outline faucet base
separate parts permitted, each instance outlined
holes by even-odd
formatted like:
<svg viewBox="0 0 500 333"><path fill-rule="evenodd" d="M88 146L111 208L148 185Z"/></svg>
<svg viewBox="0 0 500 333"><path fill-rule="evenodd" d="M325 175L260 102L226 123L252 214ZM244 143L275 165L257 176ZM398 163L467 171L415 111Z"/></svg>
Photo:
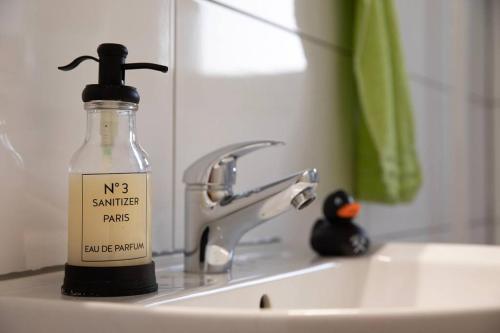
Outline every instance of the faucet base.
<svg viewBox="0 0 500 333"><path fill-rule="evenodd" d="M199 253L203 253L204 261L198 260L197 255L199 254L185 254L184 265L184 271L190 273L201 273L212 274L227 273L231 268L232 260L234 251L229 251L222 247L215 245L208 245Z"/></svg>
<svg viewBox="0 0 500 333"><path fill-rule="evenodd" d="M236 162L239 157L256 150L281 144L282 142L268 140L247 142L227 146L210 153L195 161L184 173L183 180L186 185L185 196L185 271L195 273L224 273L231 269L234 250L242 236L248 231L262 223L276 217L291 208L300 210L308 206L316 197L315 190L318 183L318 173L316 169L307 169L266 185L241 193L234 193L233 187L236 182Z"/></svg>

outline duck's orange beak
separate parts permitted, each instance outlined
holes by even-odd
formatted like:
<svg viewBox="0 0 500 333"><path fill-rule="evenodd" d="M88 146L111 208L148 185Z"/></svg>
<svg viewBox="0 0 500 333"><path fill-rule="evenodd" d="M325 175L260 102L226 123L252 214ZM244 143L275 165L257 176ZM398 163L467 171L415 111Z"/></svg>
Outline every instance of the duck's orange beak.
<svg viewBox="0 0 500 333"><path fill-rule="evenodd" d="M362 206L358 203L350 203L345 205L338 210L337 215L342 218L354 218L359 212Z"/></svg>

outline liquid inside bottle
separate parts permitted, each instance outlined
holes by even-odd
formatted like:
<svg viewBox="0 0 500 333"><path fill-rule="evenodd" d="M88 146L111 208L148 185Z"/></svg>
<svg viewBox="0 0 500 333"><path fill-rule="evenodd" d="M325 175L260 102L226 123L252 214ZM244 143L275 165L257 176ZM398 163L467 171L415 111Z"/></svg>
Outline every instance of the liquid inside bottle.
<svg viewBox="0 0 500 333"><path fill-rule="evenodd" d="M84 143L72 157L69 172L69 214L68 237L68 264L75 266L106 267L142 265L151 263L151 196L150 167L147 156L136 140L135 119L137 104L128 102L106 100L86 102L85 107L87 114L87 129Z"/></svg>

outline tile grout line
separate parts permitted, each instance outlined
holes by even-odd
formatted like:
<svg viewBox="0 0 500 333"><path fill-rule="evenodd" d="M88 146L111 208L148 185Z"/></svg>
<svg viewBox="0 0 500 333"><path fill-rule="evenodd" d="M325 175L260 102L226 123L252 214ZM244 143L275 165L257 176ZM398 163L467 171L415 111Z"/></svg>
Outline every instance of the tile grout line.
<svg viewBox="0 0 500 333"><path fill-rule="evenodd" d="M177 154L176 143L176 124L177 116L176 118L177 108L177 72L176 68L177 44L177 7L176 0L172 0L171 8L172 12L171 16L172 20L170 33L172 42L173 50L171 51L172 61L171 67L173 68L172 78L173 82L172 89L172 176L172 193L171 191L172 199L172 205L171 220L172 224L171 231L171 249L174 250L176 249L175 239L176 231L176 180L176 158Z"/></svg>
<svg viewBox="0 0 500 333"><path fill-rule="evenodd" d="M297 35L303 39L308 41L319 45L333 50L339 53L339 55L350 57L352 56L352 50L348 48L328 42L320 38L316 37L295 29L289 28L248 12L226 4L216 0L204 0L204 1L221 7L245 16L256 20L260 22L290 33Z"/></svg>
<svg viewBox="0 0 500 333"><path fill-rule="evenodd" d="M453 223L441 223L440 224L404 230L393 232L389 232L376 235L370 237L377 238L385 238L383 239L392 238L395 242L399 238L417 236L424 236L435 235L441 233L446 233L451 231L445 229ZM479 219L469 219L469 227L467 228L469 231L480 228L485 227L494 227L496 223L494 217Z"/></svg>
<svg viewBox="0 0 500 333"><path fill-rule="evenodd" d="M413 81L420 84L424 85L430 88L433 88L442 92L443 92L447 93L454 88L452 86L439 81L424 75L413 72L407 72L407 73L409 80Z"/></svg>
<svg viewBox="0 0 500 333"><path fill-rule="evenodd" d="M305 40L333 50L343 56L352 57L352 50L326 41L320 38L310 35L299 30L289 28L271 21L237 8L223 3L217 0L204 0L204 1L221 7L256 20L260 22L281 30L297 35ZM412 72L408 72L409 79L419 83L443 92L448 92L453 89L453 86L439 81L424 75ZM469 101L476 102L480 101L486 105L495 105L497 101L494 100L473 92L469 92Z"/></svg>
<svg viewBox="0 0 500 333"><path fill-rule="evenodd" d="M495 104L494 95L494 71L487 70L490 68L494 68L494 60L492 56L494 54L495 42L493 10L493 3L489 0L485 2L486 11L484 40L485 48L484 71L485 75L484 80L488 103L484 106L491 112L488 112L484 136L486 143L486 162L483 170L489 179L495 179L494 164L495 166L495 153L490 154L487 152L495 152L494 131L495 130L494 119L495 115L493 113ZM486 205L487 214L493 216L495 215L495 207L494 203L495 193L495 188L494 181L487 182L484 190L487 196ZM494 233L489 233L486 240L491 243L495 241Z"/></svg>
<svg viewBox="0 0 500 333"><path fill-rule="evenodd" d="M425 86L425 87L434 89L436 91L447 94L456 88L451 85L446 84L437 80L430 78L427 76L419 74L412 72L408 72L408 77L409 81ZM479 104L486 108L491 109L495 107L495 100L485 96L469 91L467 101L472 104Z"/></svg>
<svg viewBox="0 0 500 333"><path fill-rule="evenodd" d="M34 269L12 272L0 274L0 282L9 280L29 277L36 276L44 274L60 272L64 271L64 265L52 265ZM247 247L256 247L265 245L278 244L282 243L281 238L277 237L270 237L262 240L250 241L239 242L238 247L242 246ZM181 249L175 249L177 250L165 251L153 252L153 258L177 255L181 255L185 252Z"/></svg>

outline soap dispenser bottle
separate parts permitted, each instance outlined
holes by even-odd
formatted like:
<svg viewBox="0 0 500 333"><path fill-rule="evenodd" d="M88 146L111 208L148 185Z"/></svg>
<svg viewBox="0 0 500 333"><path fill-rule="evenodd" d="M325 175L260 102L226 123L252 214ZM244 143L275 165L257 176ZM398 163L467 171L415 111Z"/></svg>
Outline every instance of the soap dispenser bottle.
<svg viewBox="0 0 500 333"><path fill-rule="evenodd" d="M151 189L150 164L146 153L137 141L135 113L138 109L139 95L135 87L125 85L125 71L135 69L149 69L166 72L168 67L149 63L124 63L128 52L124 45L107 43L99 46L97 50L99 57L81 56L66 66L58 67L64 71L72 70L85 60L93 60L99 63L99 84L88 84L83 91L82 98L87 115L87 127L84 143L75 153L70 161L69 175L68 259L66 263L62 294L74 296L120 296L141 294L156 291L157 287L151 244Z"/></svg>

